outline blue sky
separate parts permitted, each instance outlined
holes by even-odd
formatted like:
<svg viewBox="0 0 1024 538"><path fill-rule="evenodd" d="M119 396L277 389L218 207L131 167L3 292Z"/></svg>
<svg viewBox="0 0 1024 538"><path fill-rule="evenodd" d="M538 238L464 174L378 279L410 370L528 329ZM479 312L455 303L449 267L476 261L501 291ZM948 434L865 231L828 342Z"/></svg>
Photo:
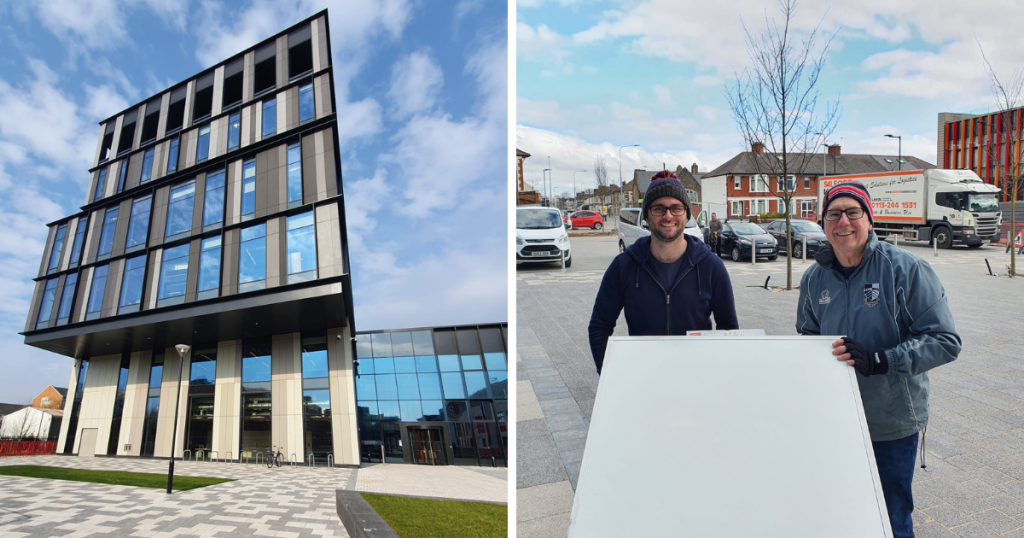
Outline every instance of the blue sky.
<svg viewBox="0 0 1024 538"><path fill-rule="evenodd" d="M411 0L358 1L236 2L169 0L47 0L35 2L0 2L0 134L0 258L0 403L26 403L47 385L68 386L71 359L25 346L21 336L46 236L45 224L77 211L85 199L87 174L99 134L98 122L323 9L329 7L346 211L358 330L508 321L507 216L508 92L507 7L482 0L434 3Z"/></svg>
<svg viewBox="0 0 1024 538"><path fill-rule="evenodd" d="M521 0L516 7L516 147L534 155L525 162L526 180L539 185L550 155L555 190L571 193L573 170L592 169L596 156L604 156L612 180L618 181L618 145L641 144L640 148L622 149L622 175L629 179L632 169L697 164L702 172L709 171L745 149L725 97L727 86L749 65L744 25L756 35L763 30L766 16L778 19L778 3L770 0L737 0L729 2L701 2L690 0ZM800 2L792 28L802 37L819 23L825 35L836 35L819 85L822 102L840 98L843 113L831 142L840 144L844 153L897 154L897 142L883 137L888 133L902 135L902 153L935 162L937 113L979 111L994 104L976 36L996 70L1007 77L1024 62L1015 23L1024 12L1020 3L868 0L857 2ZM586 174L590 187L594 184L593 174Z"/></svg>

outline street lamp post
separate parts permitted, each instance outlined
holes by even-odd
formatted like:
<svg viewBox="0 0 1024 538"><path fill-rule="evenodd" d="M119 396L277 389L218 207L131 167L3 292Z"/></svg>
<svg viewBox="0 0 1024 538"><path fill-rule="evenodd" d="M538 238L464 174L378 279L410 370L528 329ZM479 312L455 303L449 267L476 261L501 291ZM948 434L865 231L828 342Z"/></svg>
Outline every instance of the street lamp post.
<svg viewBox="0 0 1024 538"><path fill-rule="evenodd" d="M182 366L185 354L189 352L190 345L180 344L175 346L175 348L179 355L178 383L176 393L176 397L174 417L174 425L172 431L172 447L169 465L167 488L167 492L169 495L172 491L176 437L181 387L181 380Z"/></svg>
<svg viewBox="0 0 1024 538"><path fill-rule="evenodd" d="M586 172L589 170L578 170L573 172L574 194L574 206L573 204L574 212L576 209L576 179L576 174L580 172Z"/></svg>
<svg viewBox="0 0 1024 538"><path fill-rule="evenodd" d="M547 168L542 170L542 198L547 196L546 192L547 190L547 176L551 169Z"/></svg>
<svg viewBox="0 0 1024 538"><path fill-rule="evenodd" d="M901 135L896 135L886 134L885 137L898 139L898 170L901 170L901 165L902 161L901 154Z"/></svg>

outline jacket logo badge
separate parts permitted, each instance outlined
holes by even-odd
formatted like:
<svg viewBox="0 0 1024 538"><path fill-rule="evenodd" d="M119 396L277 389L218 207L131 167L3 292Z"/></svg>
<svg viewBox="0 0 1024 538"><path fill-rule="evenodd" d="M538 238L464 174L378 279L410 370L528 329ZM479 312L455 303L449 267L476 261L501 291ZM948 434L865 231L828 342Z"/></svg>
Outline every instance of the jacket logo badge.
<svg viewBox="0 0 1024 538"><path fill-rule="evenodd" d="M874 283L870 284L864 284L864 304L870 307L877 306L880 302L880 288L878 283Z"/></svg>
<svg viewBox="0 0 1024 538"><path fill-rule="evenodd" d="M822 290L821 296L819 300L819 305L822 305L829 304L831 300L830 295L828 290L827 289L823 291Z"/></svg>

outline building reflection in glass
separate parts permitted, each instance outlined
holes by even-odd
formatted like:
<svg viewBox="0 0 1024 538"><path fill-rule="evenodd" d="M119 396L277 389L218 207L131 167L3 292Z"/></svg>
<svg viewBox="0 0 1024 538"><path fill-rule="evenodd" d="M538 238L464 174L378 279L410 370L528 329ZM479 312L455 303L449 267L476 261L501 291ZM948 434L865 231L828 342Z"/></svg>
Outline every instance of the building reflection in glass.
<svg viewBox="0 0 1024 538"><path fill-rule="evenodd" d="M333 453L333 436L332 431L327 344L326 335L302 338L303 415L305 459L312 454L315 461L327 461L327 456Z"/></svg>
<svg viewBox="0 0 1024 538"><path fill-rule="evenodd" d="M257 453L265 452L271 449L272 408L271 403L271 339L254 339L243 343L242 374L242 387L240 447L241 457L255 458Z"/></svg>

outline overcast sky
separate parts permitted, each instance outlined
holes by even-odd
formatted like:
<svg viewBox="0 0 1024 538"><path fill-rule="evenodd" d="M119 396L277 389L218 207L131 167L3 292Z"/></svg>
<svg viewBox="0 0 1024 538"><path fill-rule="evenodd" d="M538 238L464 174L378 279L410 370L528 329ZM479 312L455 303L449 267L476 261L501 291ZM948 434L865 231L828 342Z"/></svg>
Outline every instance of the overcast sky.
<svg viewBox="0 0 1024 538"><path fill-rule="evenodd" d="M507 6L483 0L429 3L412 0L352 1L264 1L234 2L171 0L44 0L0 4L0 111L0 253L0 403L26 403L49 384L67 387L73 360L23 345L21 336L47 233L46 223L77 212L83 201L98 134L98 122L322 10L329 7L347 224L358 330L507 321L507 169L508 97Z"/></svg>
<svg viewBox="0 0 1024 538"><path fill-rule="evenodd" d="M710 171L745 149L725 99L726 86L749 65L743 25L758 35L765 26L765 16L778 18L778 3L772 0L736 0L725 2L682 0L634 0L587 2L568 0L520 0L516 12L516 146L533 155L525 163L525 179L539 186L550 155L555 189L571 193L573 170L592 169L596 155L604 156L611 180L619 180L618 145L641 144L640 148L622 149L622 174L628 181L634 168L659 169L664 162L671 169L697 163L701 172ZM882 135L902 135L902 152L935 163L938 112L978 112L994 104L976 37L997 70L1007 75L1024 64L1024 48L1020 48L1019 22L1024 14L1024 3L986 1L968 3L931 0L864 0L857 2L801 1L792 27L802 36L820 22L823 33L837 35L820 86L823 101L840 98L843 114L831 143L840 143L843 153L897 154L897 142ZM577 179L587 178L593 187L593 174L577 174Z"/></svg>

